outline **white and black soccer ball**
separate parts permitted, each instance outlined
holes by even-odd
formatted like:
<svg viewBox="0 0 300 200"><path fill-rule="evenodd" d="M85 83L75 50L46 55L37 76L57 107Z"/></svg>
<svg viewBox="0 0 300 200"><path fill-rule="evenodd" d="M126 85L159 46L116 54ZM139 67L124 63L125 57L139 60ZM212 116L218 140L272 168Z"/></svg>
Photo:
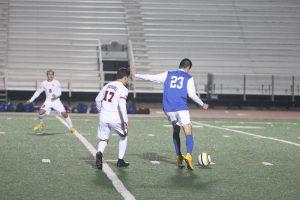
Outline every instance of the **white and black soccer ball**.
<svg viewBox="0 0 300 200"><path fill-rule="evenodd" d="M198 160L198 164L202 167L206 167L210 165L211 163L211 156L209 154L205 153L201 153L200 155L199 153Z"/></svg>

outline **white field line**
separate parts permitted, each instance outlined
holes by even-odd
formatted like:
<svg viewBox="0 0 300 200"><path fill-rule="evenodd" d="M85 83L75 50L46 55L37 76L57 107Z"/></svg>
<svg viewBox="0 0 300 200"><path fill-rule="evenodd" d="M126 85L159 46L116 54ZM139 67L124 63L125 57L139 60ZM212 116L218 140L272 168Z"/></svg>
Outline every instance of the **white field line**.
<svg viewBox="0 0 300 200"><path fill-rule="evenodd" d="M192 125L192 128L203 128L203 126L199 125ZM173 126L169 124L167 125L162 125L165 127L173 127Z"/></svg>
<svg viewBox="0 0 300 200"><path fill-rule="evenodd" d="M299 147L300 147L300 144L298 143L293 142L272 137L269 137L260 135L247 132L238 130L231 129L218 126L211 125L209 124L205 124L193 121L193 123L204 126L212 128L220 129L221 130L225 130L241 134L251 136L258 138L268 139L271 140L292 145Z"/></svg>
<svg viewBox="0 0 300 200"><path fill-rule="evenodd" d="M122 195L125 200L135 200L135 197L129 192L121 181L109 166L104 160L103 165L103 171L112 182L113 185L118 192ZM74 134L86 148L93 156L95 159L97 151L94 147L94 146L89 143L86 138L82 136L79 132L75 132ZM66 122L61 118L57 116L55 116L58 120L68 128L69 128Z"/></svg>
<svg viewBox="0 0 300 200"><path fill-rule="evenodd" d="M265 127L253 126L221 126L225 128L242 129L262 129Z"/></svg>
<svg viewBox="0 0 300 200"><path fill-rule="evenodd" d="M4 132L0 132L0 136L2 134L3 135L6 133Z"/></svg>
<svg viewBox="0 0 300 200"><path fill-rule="evenodd" d="M262 162L263 165L268 166L272 166L274 164L267 162Z"/></svg>

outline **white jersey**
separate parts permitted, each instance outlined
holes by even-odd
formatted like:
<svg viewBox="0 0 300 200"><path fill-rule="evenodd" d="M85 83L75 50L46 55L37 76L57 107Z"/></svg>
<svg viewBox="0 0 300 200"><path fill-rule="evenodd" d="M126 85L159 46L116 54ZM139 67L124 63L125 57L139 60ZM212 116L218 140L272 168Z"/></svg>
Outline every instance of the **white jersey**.
<svg viewBox="0 0 300 200"><path fill-rule="evenodd" d="M41 83L39 88L36 91L29 101L32 102L43 92L45 92L46 96L46 101L54 101L58 99L61 95L61 86L60 82L55 79L54 79L50 82L46 80ZM54 97L54 94L56 98L52 98Z"/></svg>
<svg viewBox="0 0 300 200"><path fill-rule="evenodd" d="M128 118L126 108L126 101L128 94L128 90L122 83L118 81L113 81L115 82L111 82L104 86L96 98L96 104L100 115L99 115L101 122L108 123L119 123L128 122Z"/></svg>

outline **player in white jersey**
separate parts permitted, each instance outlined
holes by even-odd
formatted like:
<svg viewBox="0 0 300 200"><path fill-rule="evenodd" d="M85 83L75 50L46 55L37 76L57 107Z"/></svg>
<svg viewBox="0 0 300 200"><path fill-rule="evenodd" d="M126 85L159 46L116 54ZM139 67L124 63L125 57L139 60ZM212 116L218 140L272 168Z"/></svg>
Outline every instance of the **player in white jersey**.
<svg viewBox="0 0 300 200"><path fill-rule="evenodd" d="M99 139L98 150L96 157L96 167L101 170L102 170L103 161L102 160L104 151L108 143L110 135L111 130L116 131L120 137L118 158L117 167L126 167L130 164L126 162L125 163L124 158L127 146L127 139L128 119L126 107L126 99L128 95L128 89L124 86L128 83L128 79L130 72L125 68L120 68L116 75L116 81L111 82L104 86L98 95L95 100L99 114L98 139Z"/></svg>
<svg viewBox="0 0 300 200"><path fill-rule="evenodd" d="M44 91L46 95L46 99L39 111L39 124L38 124L32 129L35 131L40 131L44 129L44 121L43 119L45 115L49 115L52 109L59 113L63 116L69 127L72 133L76 132L76 130L73 126L72 122L61 101L60 102L60 97L62 93L61 90L61 86L58 80L54 79L54 71L52 70L48 70L47 73L47 80L43 81L32 97L26 102L30 103L34 102L35 99Z"/></svg>

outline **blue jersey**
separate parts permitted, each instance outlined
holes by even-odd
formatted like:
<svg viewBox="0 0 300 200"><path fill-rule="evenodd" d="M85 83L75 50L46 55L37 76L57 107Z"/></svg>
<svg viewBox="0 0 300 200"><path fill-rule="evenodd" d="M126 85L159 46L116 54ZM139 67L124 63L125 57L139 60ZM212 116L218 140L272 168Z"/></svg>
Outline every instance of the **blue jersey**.
<svg viewBox="0 0 300 200"><path fill-rule="evenodd" d="M166 79L164 83L163 102L163 110L166 112L175 112L181 110L189 110L188 103L187 83L191 76L187 73L181 70L178 70L174 71L168 71L168 73Z"/></svg>

